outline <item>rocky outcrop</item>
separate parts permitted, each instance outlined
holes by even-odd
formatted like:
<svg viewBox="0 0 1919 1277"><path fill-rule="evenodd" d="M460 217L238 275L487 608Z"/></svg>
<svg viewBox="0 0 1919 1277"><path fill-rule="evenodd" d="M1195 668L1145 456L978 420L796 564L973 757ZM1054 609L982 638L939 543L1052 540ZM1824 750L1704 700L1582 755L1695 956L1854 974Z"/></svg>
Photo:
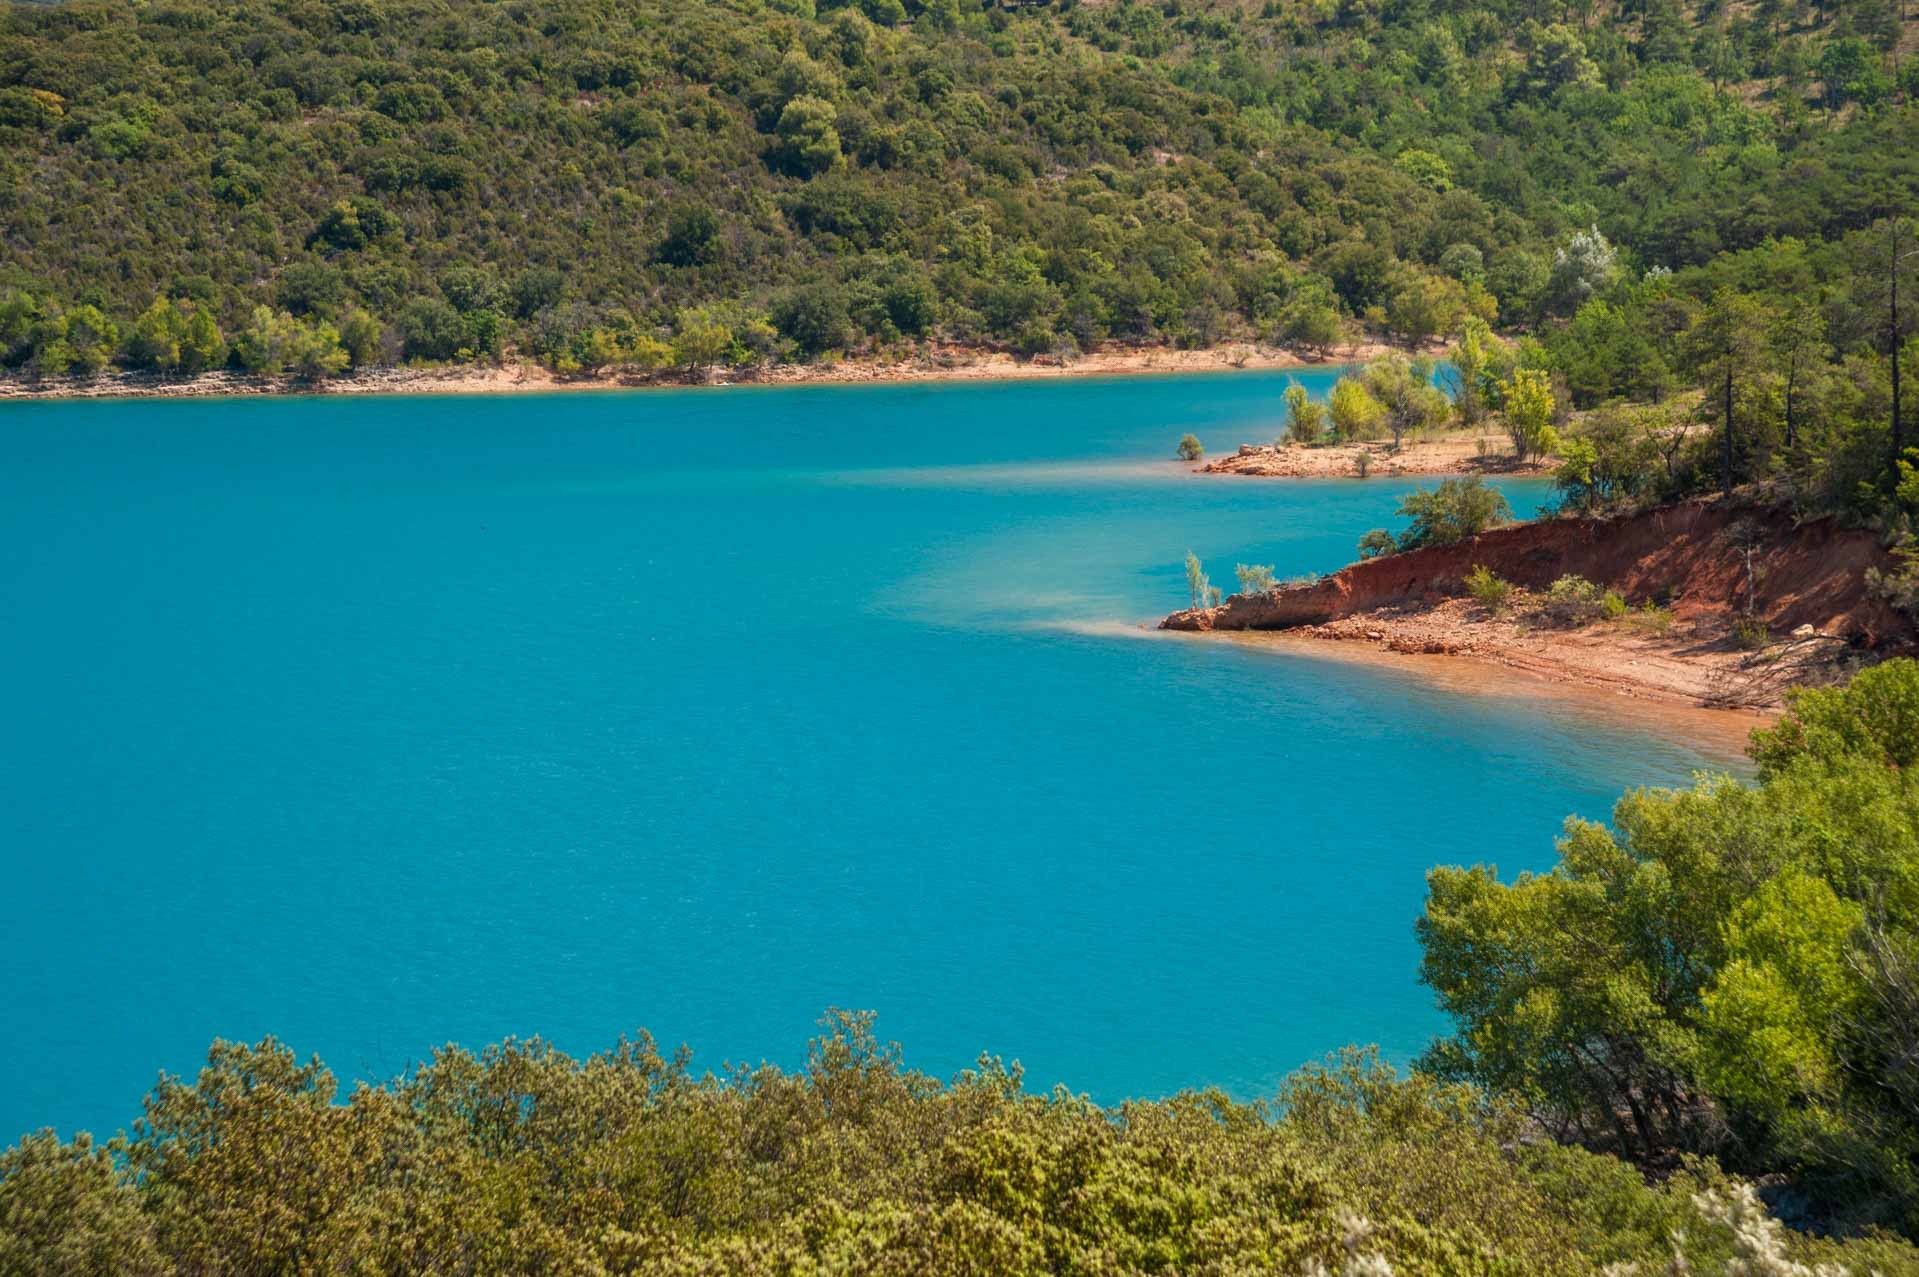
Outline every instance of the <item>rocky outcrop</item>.
<svg viewBox="0 0 1919 1277"><path fill-rule="evenodd" d="M1777 632L1806 626L1862 646L1883 647L1910 642L1913 625L1865 583L1868 568L1892 569L1893 560L1876 535L1823 518L1796 524L1785 510L1742 508L1718 501L1692 501L1610 519L1569 518L1508 525L1455 545L1417 550L1356 563L1311 585L1254 595L1233 595L1220 608L1183 611L1165 618L1161 628L1179 630L1267 630L1319 625L1379 608L1416 606L1463 593L1463 580L1479 564L1525 589L1542 590L1569 573L1615 589L1635 604L1649 600L1667 604L1682 617L1734 612L1746 604L1747 564L1731 530L1745 521L1757 530L1751 562L1757 583L1757 614Z"/></svg>

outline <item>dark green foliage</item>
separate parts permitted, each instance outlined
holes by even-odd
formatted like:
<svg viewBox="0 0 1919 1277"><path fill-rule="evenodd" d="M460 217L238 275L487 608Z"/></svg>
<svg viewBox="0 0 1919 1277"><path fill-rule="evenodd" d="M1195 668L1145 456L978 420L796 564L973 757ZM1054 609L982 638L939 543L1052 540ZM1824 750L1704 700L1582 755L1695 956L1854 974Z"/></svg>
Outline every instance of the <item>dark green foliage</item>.
<svg viewBox="0 0 1919 1277"><path fill-rule="evenodd" d="M1394 554L1400 550L1399 540L1387 529L1379 528L1370 530L1362 535L1357 544L1357 556L1363 560Z"/></svg>
<svg viewBox="0 0 1919 1277"><path fill-rule="evenodd" d="M780 297L773 306L771 319L780 334L792 342L801 354L811 356L843 346L848 339L849 319L844 299L832 285L816 284L793 290Z"/></svg>
<svg viewBox="0 0 1919 1277"><path fill-rule="evenodd" d="M1253 336L1325 350L1361 327L1409 339L1448 334L1471 312L1510 326L1563 315L1570 327L1544 329L1549 361L1580 408L1614 397L1661 398L1688 375L1674 320L1720 287L1821 298L1832 362L1887 354L1859 319L1847 237L1913 203L1919 134L1893 77L1900 14L1884 2L1853 13L1694 14L1665 3L1562 20L1503 0L1428 9L1193 0L1157 5L687 0L530 0L530 6L361 0L336 3L85 0L84 5L11 5L0 17L0 285L30 293L46 318L91 307L120 331L191 276L210 290L194 297L231 342L259 305L334 321L355 306L405 337L414 357L487 359L515 349L573 367L607 314L629 316L635 351L669 339L680 311L726 305L763 320L798 288L837 289L846 318L758 358L933 337L1043 351L1115 338L1193 346ZM91 369L101 347L47 325L7 347L12 367ZM454 269L487 270L505 293L476 305L445 293ZM1756 478L1774 454L1766 432L1740 436L1735 463ZM469 315L460 333L426 331L426 301ZM1801 402L1809 422L1837 392L1816 384ZM1643 283L1654 265L1679 272L1655 291Z"/></svg>
<svg viewBox="0 0 1919 1277"><path fill-rule="evenodd" d="M1461 478L1445 478L1432 489L1417 489L1403 499L1397 514L1411 520L1409 527L1398 536L1398 549L1407 550L1453 544L1510 521L1513 514L1503 493L1475 475Z"/></svg>

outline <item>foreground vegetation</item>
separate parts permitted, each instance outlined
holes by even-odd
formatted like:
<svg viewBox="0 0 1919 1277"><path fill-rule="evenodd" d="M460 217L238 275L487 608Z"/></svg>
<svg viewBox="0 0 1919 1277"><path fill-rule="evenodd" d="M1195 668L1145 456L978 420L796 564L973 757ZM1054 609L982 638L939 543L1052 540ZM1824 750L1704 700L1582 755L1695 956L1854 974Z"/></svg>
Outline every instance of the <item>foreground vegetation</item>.
<svg viewBox="0 0 1919 1277"><path fill-rule="evenodd" d="M1735 1263L1843 1262L1858 1274L1919 1272L1919 1253L1891 1240L1825 1243L1779 1232L1743 1188L1700 1161L1656 1189L1614 1158L1518 1139L1515 1119L1460 1088L1394 1073L1361 1052L1294 1076L1273 1109L1206 1093L1106 1109L1064 1092L1025 1094L1017 1071L990 1059L946 1086L909 1070L872 1036L870 1017L834 1015L799 1074L768 1068L700 1078L643 1039L580 1061L538 1043L506 1043L476 1056L449 1048L407 1078L336 1101L334 1078L276 1043L216 1045L197 1080L164 1082L131 1135L106 1147L36 1135L0 1156L0 1272L68 1275L198 1273L791 1274L1285 1273L1523 1275L1682 1271L1792 1273L1806 1270Z"/></svg>
<svg viewBox="0 0 1919 1277"><path fill-rule="evenodd" d="M1570 821L1559 868L1503 885L1490 868L1434 870L1422 919L1423 973L1458 1026L1406 1077L1356 1049L1292 1076L1271 1103L1238 1103L1212 1091L1105 1108L1065 1091L1027 1094L1018 1068L990 1057L946 1084L909 1070L863 1014L830 1013L800 1072L764 1066L702 1076L643 1037L581 1061L534 1040L469 1052L449 1047L401 1079L340 1094L333 1076L277 1043L216 1044L197 1079L163 1079L130 1132L105 1144L39 1133L0 1155L0 1274L332 1273L963 1274L1281 1273L1791 1277L1919 1273L1919 1174L1919 690L1919 664L1900 660L1866 671L1847 689L1796 693L1782 722L1753 736L1758 783L1703 778L1693 789L1628 794L1610 826ZM1795 1215L1847 1240L1786 1231L1732 1173L1766 1177Z"/></svg>
<svg viewBox="0 0 1919 1277"><path fill-rule="evenodd" d="M1559 1138L1613 1151L1655 1169L1682 1154L1711 1153L1735 1169L1789 1175L1816 1215L1838 1228L1878 1224L1919 1236L1919 776L1919 664L1899 659L1861 673L1844 689L1794 691L1782 722L1752 736L1758 784L1706 777L1686 791L1638 791L1619 802L1610 825L1569 821L1557 869L1502 885L1490 868L1434 870L1420 932L1424 973L1459 1030L1427 1054L1422 1067L1518 1100Z"/></svg>

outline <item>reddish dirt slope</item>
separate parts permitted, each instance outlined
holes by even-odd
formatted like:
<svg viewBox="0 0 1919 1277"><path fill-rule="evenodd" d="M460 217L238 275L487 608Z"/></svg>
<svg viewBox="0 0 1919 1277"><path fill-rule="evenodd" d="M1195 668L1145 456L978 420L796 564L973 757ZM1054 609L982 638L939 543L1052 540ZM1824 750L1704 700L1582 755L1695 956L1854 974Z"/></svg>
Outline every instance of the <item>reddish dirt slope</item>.
<svg viewBox="0 0 1919 1277"><path fill-rule="evenodd" d="M1419 550L1355 564L1312 585L1259 596L1234 595L1220 608L1175 613L1161 624L1168 629L1280 629L1319 624L1378 608L1416 605L1463 592L1462 580L1478 564L1527 589L1543 590L1562 575L1575 574L1619 591L1631 602L1668 601L1681 618L1729 612L1745 604L1746 566L1727 532L1740 519L1751 519L1765 534L1755 558L1759 615L1779 632L1806 625L1864 646L1881 647L1906 642L1912 637L1912 624L1866 587L1865 570L1893 565L1876 535L1821 519L1795 525L1787 511L1728 507L1719 501L1692 501L1614 519L1558 519L1506 526L1457 545Z"/></svg>

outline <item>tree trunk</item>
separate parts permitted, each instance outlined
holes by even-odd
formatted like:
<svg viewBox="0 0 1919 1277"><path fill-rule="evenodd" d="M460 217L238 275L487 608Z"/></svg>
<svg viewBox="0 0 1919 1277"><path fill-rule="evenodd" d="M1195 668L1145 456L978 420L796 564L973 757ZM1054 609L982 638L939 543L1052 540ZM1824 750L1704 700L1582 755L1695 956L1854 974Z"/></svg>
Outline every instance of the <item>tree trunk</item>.
<svg viewBox="0 0 1919 1277"><path fill-rule="evenodd" d="M1796 445L1796 436L1794 416L1794 399L1796 384L1797 364L1795 359L1788 374L1785 390L1784 411L1784 440L1786 448L1791 451Z"/></svg>
<svg viewBox="0 0 1919 1277"><path fill-rule="evenodd" d="M1897 277L1898 263L1896 257L1892 266L1889 345L1891 362L1891 438L1893 475L1898 475L1897 465L1903 456L1903 426L1901 408L1901 380Z"/></svg>
<svg viewBox="0 0 1919 1277"><path fill-rule="evenodd" d="M1724 435L1722 469L1722 485L1723 495L1729 498L1732 494L1733 480L1734 446L1733 432L1734 428L1733 412L1734 406L1733 361L1728 356L1725 372L1724 395Z"/></svg>

